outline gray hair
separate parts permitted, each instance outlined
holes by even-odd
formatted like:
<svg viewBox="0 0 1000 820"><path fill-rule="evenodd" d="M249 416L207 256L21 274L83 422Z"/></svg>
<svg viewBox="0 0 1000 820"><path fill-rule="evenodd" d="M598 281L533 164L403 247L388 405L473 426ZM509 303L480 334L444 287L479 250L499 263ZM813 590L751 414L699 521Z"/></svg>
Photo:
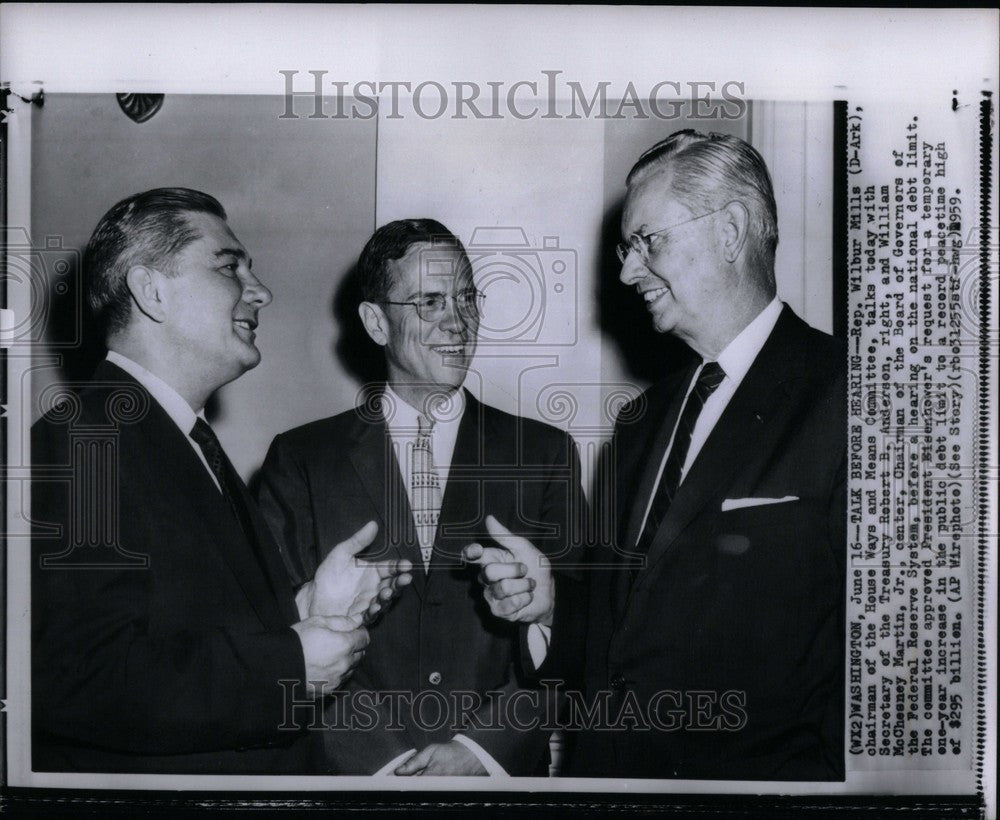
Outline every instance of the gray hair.
<svg viewBox="0 0 1000 820"><path fill-rule="evenodd" d="M756 269L772 271L775 251L778 241L777 214L771 179L763 158L750 144L734 136L715 133L704 134L690 129L675 132L643 153L628 174L626 184L630 187L653 172L669 166L671 188L685 204L700 212L706 213L723 208L731 199L739 199L747 205L750 213L750 262Z"/></svg>

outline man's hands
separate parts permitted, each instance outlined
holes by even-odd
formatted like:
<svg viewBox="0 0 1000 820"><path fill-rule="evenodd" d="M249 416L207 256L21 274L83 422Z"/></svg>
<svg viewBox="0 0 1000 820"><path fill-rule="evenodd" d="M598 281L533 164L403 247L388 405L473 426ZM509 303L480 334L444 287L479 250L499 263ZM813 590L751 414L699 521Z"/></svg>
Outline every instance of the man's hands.
<svg viewBox="0 0 1000 820"><path fill-rule="evenodd" d="M444 743L431 744L416 753L395 769L394 774L401 776L415 775L420 776L447 775L487 775L488 773L476 756L468 747L455 739Z"/></svg>
<svg viewBox="0 0 1000 820"><path fill-rule="evenodd" d="M311 696L327 694L338 688L362 658L369 641L368 631L363 626L373 622L384 605L388 604L400 589L411 582L410 570L412 566L408 560L393 560L375 563L357 559L356 555L373 541L378 529L374 522L369 522L348 539L333 548L318 568L313 580L302 587L295 598L301 620L292 627L298 634L302 644L306 670L307 688Z"/></svg>
<svg viewBox="0 0 1000 820"><path fill-rule="evenodd" d="M345 541L335 546L317 569L314 579L301 588L296 598L300 617L304 620L312 616L331 616L346 617L356 621L355 625L372 623L382 608L391 601L401 588L411 582L411 563L407 560L387 560L374 563L354 557L373 541L378 531L377 523L370 522Z"/></svg>
<svg viewBox="0 0 1000 820"><path fill-rule="evenodd" d="M476 543L466 546L463 551L464 560L481 565L479 578L485 588L484 597L494 615L509 621L551 625L555 602L551 567L548 558L525 538L514 535L492 516L486 516L487 530L499 547L485 548Z"/></svg>
<svg viewBox="0 0 1000 820"><path fill-rule="evenodd" d="M369 639L367 630L358 626L354 620L346 618L313 616L292 625L302 643L308 693L314 697L334 691L362 658Z"/></svg>

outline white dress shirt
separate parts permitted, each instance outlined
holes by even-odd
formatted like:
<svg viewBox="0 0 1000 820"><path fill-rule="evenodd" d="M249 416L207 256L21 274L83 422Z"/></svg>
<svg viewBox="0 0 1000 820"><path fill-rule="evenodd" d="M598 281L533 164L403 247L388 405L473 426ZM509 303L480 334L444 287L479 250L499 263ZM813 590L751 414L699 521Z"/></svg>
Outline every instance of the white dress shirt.
<svg viewBox="0 0 1000 820"><path fill-rule="evenodd" d="M693 428L689 447L681 472L679 484L683 482L701 449L772 332L782 309L782 302L776 296L719 354L717 361L725 374L725 378L706 400ZM644 527L676 433L676 423L667 447L662 456L653 490L647 502L640 534ZM688 386L685 396L685 403L704 368L704 362L697 370Z"/></svg>
<svg viewBox="0 0 1000 820"><path fill-rule="evenodd" d="M726 376L705 402L694 427L689 447L681 473L680 482L684 480L702 447L740 384L774 329L782 308L781 300L776 297L720 352L717 360ZM527 637L529 653L536 668L542 665L547 654L552 628L542 625L534 625L528 630ZM647 503L640 534L644 527L676 433L676 424L659 466L656 481ZM695 372L685 394L685 401L699 378L704 364Z"/></svg>
<svg viewBox="0 0 1000 820"><path fill-rule="evenodd" d="M413 505L411 458L412 448L418 436L418 418L422 413L409 404L387 385L382 408L399 465L409 501ZM434 464L443 498L461 420L465 410L464 392L460 389L452 394L449 399L431 410L433 425L431 436Z"/></svg>
<svg viewBox="0 0 1000 820"><path fill-rule="evenodd" d="M162 408L185 436L216 486L221 490L217 479L211 469L199 444L191 438L190 434L198 418L205 419L203 408L196 413L184 398L173 388L157 376L134 361L115 351L108 351L107 361L117 366L129 374L139 382Z"/></svg>

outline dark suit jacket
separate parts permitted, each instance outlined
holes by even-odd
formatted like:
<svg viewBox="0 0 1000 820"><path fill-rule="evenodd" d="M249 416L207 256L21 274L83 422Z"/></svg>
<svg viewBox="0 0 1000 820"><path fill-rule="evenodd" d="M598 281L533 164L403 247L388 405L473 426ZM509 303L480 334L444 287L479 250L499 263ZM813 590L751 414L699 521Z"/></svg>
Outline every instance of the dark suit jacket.
<svg viewBox="0 0 1000 820"><path fill-rule="evenodd" d="M283 680L301 681L305 674L301 645L290 624L298 620L291 588L267 528L247 495L266 565L261 564L224 499L188 441L166 413L132 377L106 361L99 366L91 385L47 414L32 428L32 516L34 524L32 581L33 761L35 770L222 773L307 772L315 763L315 738L287 727Z"/></svg>
<svg viewBox="0 0 1000 820"><path fill-rule="evenodd" d="M522 688L517 667L517 628L490 615L474 568L458 561L462 547L474 541L488 543L484 520L489 513L514 532L525 534L552 556L564 553L571 542L570 523L583 504L576 451L570 437L549 426L483 405L467 393L443 500L434 553L428 574L424 569L404 484L378 401L277 436L264 464L259 496L262 509L282 547L295 584L306 582L330 549L372 519L380 525L376 541L363 555L409 558L414 566L414 582L370 630L371 642L363 660L328 715L327 754L332 772L371 774L406 749L449 740L458 731L477 742L511 774L544 773L546 700L544 692L520 692ZM384 700L379 708L367 704L386 691L404 693L395 717ZM499 713L492 710L486 692L503 692ZM407 704L415 698L424 718L415 717Z"/></svg>
<svg viewBox="0 0 1000 820"><path fill-rule="evenodd" d="M846 354L841 344L804 324L786 305L772 333L701 450L660 527L641 570L630 572L625 551L634 550L657 470L693 369L654 387L620 413L612 448L614 485L604 491L616 510L619 551L600 546L590 549L592 561L612 566L590 570L582 604L573 585L564 582L558 591L551 651L541 671L567 674L585 691L581 704L605 703L614 730L579 732L568 773L584 776L609 776L756 779L841 779L844 773L843 742L846 407ZM786 498L795 501L721 511L724 499ZM589 611L589 628L581 628L579 611ZM588 719L577 709L575 723L585 725ZM639 710L648 726L629 717Z"/></svg>

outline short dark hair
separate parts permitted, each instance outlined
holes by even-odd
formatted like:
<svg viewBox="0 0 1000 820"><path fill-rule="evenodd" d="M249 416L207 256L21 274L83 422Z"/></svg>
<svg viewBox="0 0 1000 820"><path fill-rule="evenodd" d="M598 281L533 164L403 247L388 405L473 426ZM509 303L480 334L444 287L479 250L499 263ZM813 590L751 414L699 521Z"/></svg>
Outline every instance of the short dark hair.
<svg viewBox="0 0 1000 820"><path fill-rule="evenodd" d="M131 299L127 283L127 270L136 265L155 266L172 275L174 257L187 245L199 237L199 233L186 216L191 213L207 213L225 220L227 216L223 207L214 197L196 190L184 188L158 188L133 195L117 203L101 219L91 236L84 255L83 266L86 298L93 316L107 337L125 328L131 316Z"/></svg>
<svg viewBox="0 0 1000 820"><path fill-rule="evenodd" d="M413 245L422 243L453 246L460 252L462 266L471 273L471 265L465 249L459 238L440 222L432 219L420 218L393 221L377 229L365 245L358 262L358 281L362 300L377 303L386 299L393 284L393 276L389 262L401 259Z"/></svg>
<svg viewBox="0 0 1000 820"><path fill-rule="evenodd" d="M739 197L750 205L751 254L756 265L764 268L773 267L774 252L778 242L777 214L771 179L765 162L757 150L738 137L716 133L703 134L690 128L675 132L643 153L628 174L626 185L630 186L644 178L651 172L667 166L671 171L670 186L686 204L706 213L725 206L728 198Z"/></svg>

